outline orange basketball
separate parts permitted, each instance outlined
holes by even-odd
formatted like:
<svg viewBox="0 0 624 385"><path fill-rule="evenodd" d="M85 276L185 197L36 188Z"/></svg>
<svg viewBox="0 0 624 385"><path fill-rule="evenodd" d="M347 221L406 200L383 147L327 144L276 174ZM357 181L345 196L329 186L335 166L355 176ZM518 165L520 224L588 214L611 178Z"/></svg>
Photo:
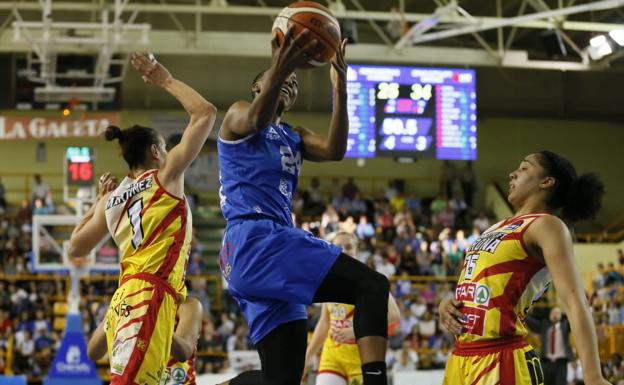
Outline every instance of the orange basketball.
<svg viewBox="0 0 624 385"><path fill-rule="evenodd" d="M318 43L315 49L315 55L311 57L307 64L306 68L321 66L328 62L340 48L341 36L339 23L331 11L322 5L312 1L300 1L289 5L282 10L275 20L272 29L272 35L277 37L278 43L281 47L285 35L290 27L294 26L295 28L293 35L295 37L306 28L311 32L302 44L304 45L311 40L316 39Z"/></svg>

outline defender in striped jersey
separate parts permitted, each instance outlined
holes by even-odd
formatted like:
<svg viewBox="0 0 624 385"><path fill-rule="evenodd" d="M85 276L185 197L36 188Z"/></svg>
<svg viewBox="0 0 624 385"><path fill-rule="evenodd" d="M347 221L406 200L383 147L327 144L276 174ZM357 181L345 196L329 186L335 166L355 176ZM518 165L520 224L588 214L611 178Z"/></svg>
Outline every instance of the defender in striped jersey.
<svg viewBox="0 0 624 385"><path fill-rule="evenodd" d="M153 58L138 54L132 54L132 64L146 82L161 87L176 97L190 115L190 121L179 144L167 153L163 137L153 129L136 125L123 131L117 127L108 127L105 134L107 141L118 139L121 151L131 171L118 186L109 174L103 176L97 201L77 226L71 237L69 254L73 258L83 258L109 232L121 252L120 286L114 294L104 322L110 360L111 385L131 384L150 385L161 384L171 347L177 303L184 300L186 295L184 280L191 238L192 219L184 194L184 172L200 151L213 126L216 114L216 108L187 85L173 78L169 72Z"/></svg>
<svg viewBox="0 0 624 385"><path fill-rule="evenodd" d="M316 385L362 385L362 365L358 347L356 343L353 325L355 306L341 303L324 303L321 310L321 314L307 348L306 353L306 362L305 367L307 372L311 366L313 357L321 351L320 361L316 378ZM332 243L340 247L346 255L356 258L358 251L358 239L353 233L339 232L332 237ZM388 299L388 336L400 326L400 313L395 300L390 293Z"/></svg>
<svg viewBox="0 0 624 385"><path fill-rule="evenodd" d="M585 376L585 384L608 385L602 377L598 354L595 329L579 274L576 270L570 233L564 222L553 214L560 211L562 218L571 222L594 216L600 207L604 189L601 181L591 174L578 177L572 163L548 150L526 156L519 168L511 173L508 199L516 211L516 215L491 227L466 252L464 266L460 274L454 300L445 300L439 305L442 327L458 335L455 348L446 368L444 384L471 385L499 384L504 385L538 385L544 383L539 357L525 340L527 332L524 319L533 302L539 298L549 286L551 277L570 321L572 332Z"/></svg>

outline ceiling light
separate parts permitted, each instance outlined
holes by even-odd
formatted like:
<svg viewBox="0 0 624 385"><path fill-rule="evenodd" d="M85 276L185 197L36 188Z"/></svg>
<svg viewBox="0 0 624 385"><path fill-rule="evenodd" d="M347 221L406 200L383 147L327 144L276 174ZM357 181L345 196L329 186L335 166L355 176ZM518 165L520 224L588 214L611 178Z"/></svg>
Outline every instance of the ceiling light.
<svg viewBox="0 0 624 385"><path fill-rule="evenodd" d="M613 30L609 32L609 36L620 46L624 46L624 29L619 29L617 30Z"/></svg>
<svg viewBox="0 0 624 385"><path fill-rule="evenodd" d="M590 45L593 47L598 48L608 42L605 35L599 35L590 39Z"/></svg>
<svg viewBox="0 0 624 385"><path fill-rule="evenodd" d="M591 59L595 61L599 60L612 53L613 50L607 39L606 35L599 35L590 39L590 44L587 48L587 52Z"/></svg>

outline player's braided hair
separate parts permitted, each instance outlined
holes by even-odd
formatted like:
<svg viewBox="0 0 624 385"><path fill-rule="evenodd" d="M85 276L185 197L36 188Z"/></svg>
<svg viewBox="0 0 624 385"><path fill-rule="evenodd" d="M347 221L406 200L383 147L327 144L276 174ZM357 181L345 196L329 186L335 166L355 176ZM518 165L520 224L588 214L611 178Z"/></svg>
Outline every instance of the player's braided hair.
<svg viewBox="0 0 624 385"><path fill-rule="evenodd" d="M569 160L551 151L544 150L539 152L539 162L544 171L544 176L554 177L555 183L548 197L548 203L551 208L556 210L561 209L562 215L565 220L572 222L585 219L593 218L601 208L604 191L604 184L595 174L589 173L578 176L575 168Z"/></svg>
<svg viewBox="0 0 624 385"><path fill-rule="evenodd" d="M132 127L122 130L118 127L113 125L107 127L104 135L107 141L111 141L118 139L121 149L123 158L127 163L130 169L134 169L139 166L144 165L147 151L152 144L159 144L160 137L157 131L151 128L138 125L133 125Z"/></svg>

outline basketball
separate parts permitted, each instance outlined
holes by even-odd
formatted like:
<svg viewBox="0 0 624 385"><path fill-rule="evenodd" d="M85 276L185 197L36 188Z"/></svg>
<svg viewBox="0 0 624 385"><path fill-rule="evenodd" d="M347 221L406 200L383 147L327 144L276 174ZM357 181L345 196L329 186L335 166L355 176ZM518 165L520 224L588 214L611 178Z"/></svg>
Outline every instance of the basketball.
<svg viewBox="0 0 624 385"><path fill-rule="evenodd" d="M328 62L340 48L340 43L341 35L339 23L331 11L322 5L311 1L304 1L291 4L283 9L279 14L275 20L272 29L272 35L277 37L278 45L281 46L285 35L290 27L295 26L293 37L296 36L306 28L311 32L302 44L305 44L311 40L315 39L318 41L317 45L314 49L316 53L310 59L305 67L308 68L321 66Z"/></svg>

